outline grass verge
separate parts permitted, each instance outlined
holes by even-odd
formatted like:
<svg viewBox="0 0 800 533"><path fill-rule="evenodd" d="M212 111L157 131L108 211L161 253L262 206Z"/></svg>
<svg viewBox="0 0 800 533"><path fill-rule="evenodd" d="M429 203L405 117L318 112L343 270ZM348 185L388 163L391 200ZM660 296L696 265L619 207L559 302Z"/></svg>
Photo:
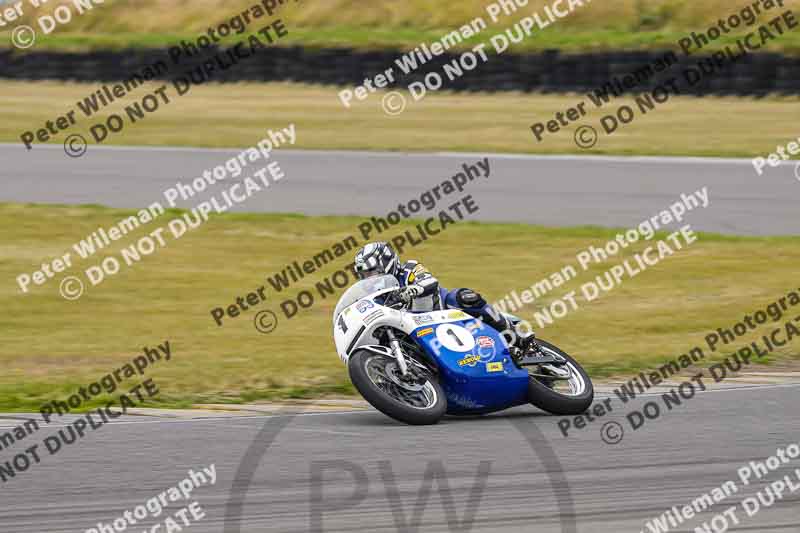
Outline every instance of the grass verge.
<svg viewBox="0 0 800 533"><path fill-rule="evenodd" d="M658 50L680 50L678 42L691 33L673 29L635 32L623 29L601 29L597 30L574 30L545 32L521 42L511 44L508 50L514 53L533 53L548 50L558 50L565 53ZM438 42L454 28L421 29L417 28L392 29L345 27L327 28L289 27L289 35L280 42L284 46L300 46L310 48L346 48L366 50L390 49L395 50L410 50L422 43ZM118 50L130 48L168 48L182 42L197 39L198 34L183 31L158 33L86 33L78 32L56 33L37 37L36 46L28 51L41 50L75 52L98 50ZM792 32L766 43L761 50L765 52L775 52L796 55L800 54L800 33ZM504 31L504 26L493 31L489 30L461 42L453 50L465 50L485 42L490 50L489 38ZM716 41L711 53L730 45L735 49L738 35L723 35ZM232 43L237 39L229 38L221 41Z"/></svg>
<svg viewBox="0 0 800 533"><path fill-rule="evenodd" d="M128 119L121 133L111 135L104 144L141 145L183 145L209 147L247 147L263 137L268 128L295 123L298 130L297 148L316 149L497 152L539 154L577 153L588 154L670 155L752 157L767 154L797 137L796 125L789 118L797 112L798 97L764 99L675 97L644 115L637 114L635 120L608 137L601 132L600 119L623 103L636 107L632 97L624 97L597 110L585 95L494 94L434 93L417 103L410 100L404 113L391 117L381 110L382 92L345 110L337 96L338 88L288 84L251 84L197 85L181 98L169 87L170 102L132 125ZM95 84L0 81L0 140L19 143L22 132L35 130L73 109L78 123L50 140L60 144L71 133L81 133L92 143L89 126L104 121L112 112L125 116L125 107L139 101L159 85L139 88L88 119L75 105L98 88ZM529 127L535 122L544 122L585 100L588 116L537 142ZM574 133L580 124L593 125L602 135L593 149L584 150L575 146Z"/></svg>
<svg viewBox="0 0 800 533"><path fill-rule="evenodd" d="M72 269L23 295L14 281L18 274L35 270L42 262L71 250L72 244L100 227L107 228L133 212L93 206L69 206L0 204L0 224L4 237L0 247L0 363L0 411L29 411L50 400L62 399L131 360L143 348L170 340L173 360L158 362L147 373L162 390L157 406L183 407L198 402L238 402L269 398L301 397L353 393L345 369L336 355L331 336L331 314L338 297L318 298L316 304L289 321L280 314L279 302L313 285L351 261L350 253L278 295L265 280L293 260L309 258L351 234L363 242L356 229L360 219L349 217L312 217L272 214L224 214L176 240L167 235L166 246L92 287L77 301L65 301L58 293L61 275L76 275L84 279L83 270L120 251L178 214L168 213L86 260L77 259ZM797 287L796 266L800 257L800 237L750 238L701 234L698 241L545 328L539 334L575 355L594 377L625 374L657 365L702 344L705 335L718 327L727 327ZM520 291L568 264L576 265L575 254L590 245L601 246L617 232L598 228L547 228L516 224L458 223L404 255L422 260L447 287L470 286L482 292L490 301L514 290ZM534 311L567 294L646 246L640 242L618 259L595 265L518 313L531 320ZM209 315L211 308L226 306L265 284L268 300L217 327ZM259 334L252 323L256 312L269 309L279 312L279 327L269 335ZM770 361L798 358L799 350L791 343L770 357ZM379 236L387 239L411 226L402 224ZM730 348L753 340L770 329L765 327Z"/></svg>
<svg viewBox="0 0 800 533"><path fill-rule="evenodd" d="M285 21L291 32L287 43L305 46L341 46L368 49L389 47L407 49L436 40L478 17L483 18L488 27L476 37L461 44L462 48L475 44L509 28L521 19L537 12L545 19L543 6L552 4L551 0L532 0L516 11L498 14L494 23L487 10L488 2L484 0L410 1L401 3L377 0L368 3L345 0L328 0L324 2L298 2L283 6L275 15ZM674 48L679 40L694 31L704 31L721 18L725 19L749 4L733 5L724 0L689 2L682 0L606 0L602 2L585 2L570 15L530 35L511 49L520 52L558 48L567 51ZM35 49L87 50L107 48L169 46L206 32L208 27L229 19L257 2L250 0L197 0L189 10L185 4L167 0L107 0L46 35L39 32ZM779 38L768 43L764 50L800 53L800 35L796 32L787 32ZM38 16L52 14L57 4L72 2L52 0L37 10L27 4L21 22L38 28L35 21ZM798 0L785 0L784 8L775 8L757 18L764 24L786 10L798 6ZM722 36L714 45L729 44L745 31L740 28Z"/></svg>

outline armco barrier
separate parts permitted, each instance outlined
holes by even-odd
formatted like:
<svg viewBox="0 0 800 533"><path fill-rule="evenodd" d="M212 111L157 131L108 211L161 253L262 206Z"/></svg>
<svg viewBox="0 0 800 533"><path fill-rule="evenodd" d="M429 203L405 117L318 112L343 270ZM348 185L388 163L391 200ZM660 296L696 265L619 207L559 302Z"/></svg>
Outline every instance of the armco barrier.
<svg viewBox="0 0 800 533"><path fill-rule="evenodd" d="M609 81L612 76L624 76L664 55L667 51L643 51L566 54L554 50L531 54L505 54L493 57L462 77L444 85L447 90L467 91L583 92L596 88ZM393 61L402 53L396 50L358 51L343 48L309 49L297 47L272 47L224 72L215 72L214 80L223 82L246 81L290 81L319 84L354 86L394 65L398 83L402 87L413 81L420 81L425 74L456 58L458 54L444 54L422 66L415 72L404 77ZM129 50L76 53L37 51L22 53L9 50L0 51L0 78L35 80L49 79L100 82L120 81L130 77L133 72L160 59L170 64L165 50L138 50ZM731 95L800 94L800 58L771 53L751 54L732 66L691 89L698 95ZM702 56L686 57L677 53L679 63L640 86L636 90L646 90L673 76L679 76L682 69L696 63ZM170 69L167 77L180 74L187 66L181 65Z"/></svg>

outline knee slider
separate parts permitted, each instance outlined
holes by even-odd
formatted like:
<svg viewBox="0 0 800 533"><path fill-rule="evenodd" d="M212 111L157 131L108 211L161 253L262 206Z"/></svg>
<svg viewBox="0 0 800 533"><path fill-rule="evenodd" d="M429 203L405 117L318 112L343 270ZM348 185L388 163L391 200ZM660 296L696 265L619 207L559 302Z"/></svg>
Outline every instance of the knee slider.
<svg viewBox="0 0 800 533"><path fill-rule="evenodd" d="M456 300L459 306L464 307L481 307L487 303L480 294L470 289L460 289L456 295Z"/></svg>

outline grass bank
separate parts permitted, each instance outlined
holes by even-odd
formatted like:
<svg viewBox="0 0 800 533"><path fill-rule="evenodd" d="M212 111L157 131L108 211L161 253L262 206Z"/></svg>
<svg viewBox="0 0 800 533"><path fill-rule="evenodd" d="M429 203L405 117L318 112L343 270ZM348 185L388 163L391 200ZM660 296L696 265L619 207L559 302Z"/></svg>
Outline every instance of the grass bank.
<svg viewBox="0 0 800 533"><path fill-rule="evenodd" d="M23 296L13 281L20 272L32 272L38 265L71 249L71 245L100 227L107 228L132 212L92 206L73 207L0 204L0 280L0 365L0 411L30 410L49 400L66 397L130 360L144 348L169 340L174 359L154 365L148 372L162 391L160 406L186 406L196 402L238 402L263 398L300 397L352 392L346 371L336 355L331 337L331 315L337 297L327 297L289 321L280 314L278 302L314 284L348 263L350 253L279 295L270 290L265 278L283 269L292 260L309 257L356 233L359 218L261 214L228 214L216 217L176 241L167 236L167 246L86 291L81 299L69 302L58 295L61 275ZM800 258L800 238L744 238L702 234L697 242L573 312L539 333L577 356L594 377L625 374L671 359L702 343L704 335L718 327L727 327L797 286L796 266ZM423 260L446 287L473 286L492 300L514 290L520 291L575 260L575 254L589 245L602 246L616 231L590 227L554 229L516 224L459 223L414 249L412 256ZM226 305L266 284L268 300L219 327L210 318L210 309ZM525 318L618 263L619 259L594 266L518 313ZM83 276L83 270L107 257L176 216L175 212L166 214L86 261L79 260L65 275ZM257 332L253 324L255 312L270 309L279 314L278 328L268 336ZM791 343L770 359L796 359L800 353ZM630 247L622 258L643 250L644 243ZM387 238L407 228L402 225L380 236Z"/></svg>
<svg viewBox="0 0 800 533"><path fill-rule="evenodd" d="M181 98L169 87L170 102L109 138L105 144L162 146L241 147L253 145L269 128L295 123L298 130L297 148L318 149L493 152L539 154L603 154L753 157L768 154L797 136L796 124L788 118L797 115L798 97L761 99L675 97L609 136L602 134L600 119L623 103L636 107L632 97L624 97L598 110L585 95L547 95L512 93L486 94L433 93L418 103L408 98L408 106L400 116L389 116L381 109L382 93L377 93L345 110L339 101L336 88L290 84L211 84L194 87ZM125 106L135 103L158 86L143 87L115 102L90 119L83 116L75 104L99 88L96 84L4 81L0 83L0 141L19 143L22 132L43 127L45 122L75 109L77 124L50 141L59 144L71 133L82 133L91 143L90 125L105 120L111 113L124 114ZM530 131L531 123L546 121L586 100L587 117L537 142ZM574 141L575 131L580 124L593 125L602 136L591 150L578 149Z"/></svg>
<svg viewBox="0 0 800 533"><path fill-rule="evenodd" d="M526 7L507 15L500 15L495 24L487 12L485 0L450 0L434 3L418 0L399 3L383 0L364 3L345 0L292 3L282 8L278 15L286 21L292 33L287 43L308 46L341 46L363 48L413 48L421 43L435 40L477 17L482 17L490 27L479 36L485 39L552 3L544 0L531 0ZM748 4L733 5L723 0L692 2L681 0L597 0L585 4L569 16L527 38L512 48L518 52L556 48L568 51L639 49L674 47L678 40L694 31L702 31L721 18L725 19ZM37 39L37 48L79 50L113 47L137 47L168 46L205 32L209 26L226 20L257 2L253 0L201 0L187 4L170 0L107 0L81 16ZM800 34L789 32L767 46L766 50L800 53ZM35 17L51 14L60 2L51 1L36 10L27 3L22 22L35 26ZM799 6L798 0L785 0L783 10ZM774 9L761 18L764 23L773 18L778 10ZM731 35L725 35L718 43L732 42ZM476 40L465 42L463 46L475 44Z"/></svg>

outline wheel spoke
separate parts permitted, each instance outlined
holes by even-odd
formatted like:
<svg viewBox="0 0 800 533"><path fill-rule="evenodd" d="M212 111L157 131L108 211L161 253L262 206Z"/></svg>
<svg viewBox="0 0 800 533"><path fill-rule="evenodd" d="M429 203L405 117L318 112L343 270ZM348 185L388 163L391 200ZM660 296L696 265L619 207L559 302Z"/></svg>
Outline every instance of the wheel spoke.
<svg viewBox="0 0 800 533"><path fill-rule="evenodd" d="M418 390L413 390L410 386L418 386L417 382L406 387L397 380L401 379L396 374L397 368L389 365L394 365L394 360L383 356L376 356L366 360L365 367L367 375L374 384L382 391L389 396L400 402L415 408L424 409L432 407L436 402L436 395L429 383L427 376L423 378L425 384Z"/></svg>
<svg viewBox="0 0 800 533"><path fill-rule="evenodd" d="M566 396L580 396L586 389L586 384L580 373L571 362L566 361L564 367L569 371L570 375L568 379L558 379L548 380L550 383L539 380L556 393ZM546 347L542 346L541 349L551 355L555 355L560 357L560 355Z"/></svg>

